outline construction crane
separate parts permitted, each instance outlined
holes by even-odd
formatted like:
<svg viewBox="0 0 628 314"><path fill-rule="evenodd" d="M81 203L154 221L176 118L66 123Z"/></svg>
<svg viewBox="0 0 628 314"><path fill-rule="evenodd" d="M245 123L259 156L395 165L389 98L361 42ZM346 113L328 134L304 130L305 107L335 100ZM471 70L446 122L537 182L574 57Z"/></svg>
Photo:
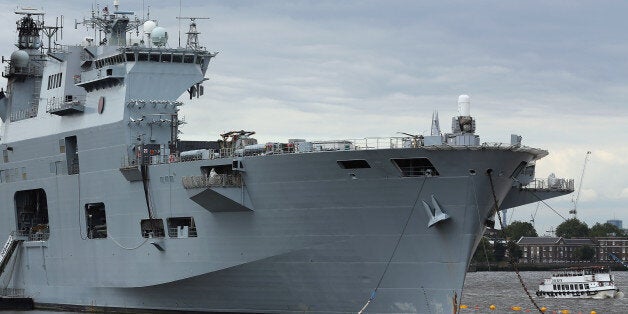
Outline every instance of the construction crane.
<svg viewBox="0 0 628 314"><path fill-rule="evenodd" d="M591 156L591 151L587 151L586 155L585 153L585 158L581 175L577 194L575 200L572 200L574 204L573 209L568 212L573 215L573 218L577 218L577 207L580 197L582 186L584 176L587 164L589 160L590 154Z"/></svg>

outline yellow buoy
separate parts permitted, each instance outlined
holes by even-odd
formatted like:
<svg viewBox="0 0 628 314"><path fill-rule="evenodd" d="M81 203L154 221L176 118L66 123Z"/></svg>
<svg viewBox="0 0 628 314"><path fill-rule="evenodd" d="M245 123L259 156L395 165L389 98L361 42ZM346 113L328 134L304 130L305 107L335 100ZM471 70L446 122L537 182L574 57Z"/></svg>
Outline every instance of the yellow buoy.
<svg viewBox="0 0 628 314"><path fill-rule="evenodd" d="M490 311L491 310L495 310L496 308L496 306L492 304L489 306Z"/></svg>
<svg viewBox="0 0 628 314"><path fill-rule="evenodd" d="M510 308L514 311L520 311L521 309L521 307L519 306L513 306Z"/></svg>
<svg viewBox="0 0 628 314"><path fill-rule="evenodd" d="M592 314L596 314L598 313L594 310L593 310L589 313Z"/></svg>
<svg viewBox="0 0 628 314"><path fill-rule="evenodd" d="M463 309L467 309L468 307L469 306L462 304L464 305L460 305L460 308Z"/></svg>
<svg viewBox="0 0 628 314"><path fill-rule="evenodd" d="M569 310L568 310L565 309L561 311L561 314L569 314Z"/></svg>
<svg viewBox="0 0 628 314"><path fill-rule="evenodd" d="M541 307L540 311L541 309L541 312L545 313L547 310L547 308L545 307Z"/></svg>

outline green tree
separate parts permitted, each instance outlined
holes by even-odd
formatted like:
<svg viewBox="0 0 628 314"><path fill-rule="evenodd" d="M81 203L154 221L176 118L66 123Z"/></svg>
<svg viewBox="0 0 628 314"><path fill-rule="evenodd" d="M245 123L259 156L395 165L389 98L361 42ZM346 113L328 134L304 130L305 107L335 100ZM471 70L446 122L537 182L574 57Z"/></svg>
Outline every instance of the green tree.
<svg viewBox="0 0 628 314"><path fill-rule="evenodd" d="M504 261L505 259L506 247L503 243L499 241L495 241L494 244L494 260L498 262Z"/></svg>
<svg viewBox="0 0 628 314"><path fill-rule="evenodd" d="M589 234L590 237L604 237L611 236L624 237L625 235L623 231L623 230L612 224L608 223L600 224L601 223L597 223L591 227Z"/></svg>
<svg viewBox="0 0 628 314"><path fill-rule="evenodd" d="M483 237L478 245L472 258L472 262L480 264L487 263L487 258L489 263L495 261L493 245L489 242L487 238Z"/></svg>
<svg viewBox="0 0 628 314"><path fill-rule="evenodd" d="M571 218L558 225L556 229L556 235L560 237L568 238L589 237L589 229L586 223L582 222L576 218Z"/></svg>
<svg viewBox="0 0 628 314"><path fill-rule="evenodd" d="M573 256L575 260L586 261L593 261L595 257L596 252L595 249L587 245L583 245L582 247L579 247L574 250L573 255Z"/></svg>
<svg viewBox="0 0 628 314"><path fill-rule="evenodd" d="M511 261L518 262L521 257L523 256L523 252L519 245L517 244L513 241L508 241L507 244L507 248L509 256Z"/></svg>
<svg viewBox="0 0 628 314"><path fill-rule="evenodd" d="M528 222L515 221L504 228L504 233L508 239L517 242L522 236L529 237L538 237L538 235L532 224Z"/></svg>

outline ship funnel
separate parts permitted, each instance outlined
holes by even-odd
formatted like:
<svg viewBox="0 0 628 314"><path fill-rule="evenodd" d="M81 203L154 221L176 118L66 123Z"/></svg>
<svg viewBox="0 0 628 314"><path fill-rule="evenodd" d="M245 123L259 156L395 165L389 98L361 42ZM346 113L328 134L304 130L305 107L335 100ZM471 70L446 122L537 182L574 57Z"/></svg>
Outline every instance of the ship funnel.
<svg viewBox="0 0 628 314"><path fill-rule="evenodd" d="M470 116L470 97L467 95L460 95L458 99L458 112L459 116L463 116L466 117Z"/></svg>

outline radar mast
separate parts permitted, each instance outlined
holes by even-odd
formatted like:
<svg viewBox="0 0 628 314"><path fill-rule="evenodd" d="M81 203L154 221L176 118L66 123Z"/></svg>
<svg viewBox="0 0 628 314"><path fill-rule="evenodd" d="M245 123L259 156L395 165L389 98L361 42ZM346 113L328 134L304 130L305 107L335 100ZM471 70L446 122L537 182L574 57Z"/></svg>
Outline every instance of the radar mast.
<svg viewBox="0 0 628 314"><path fill-rule="evenodd" d="M198 19L211 19L207 17L178 17L176 18L180 20L185 19L189 19L190 21L189 30L190 31L186 32L187 37L186 48L190 49L199 50L205 48L201 46L199 44L199 39L198 35L201 34L197 29L197 25L195 21Z"/></svg>
<svg viewBox="0 0 628 314"><path fill-rule="evenodd" d="M87 19L83 17L83 21L75 21L75 30L78 25L84 25L88 28L94 29L95 33L97 30L99 34L99 43L103 45L126 46L126 33L135 29L136 35L140 34L139 28L144 22L144 20L137 17L133 11L119 11L119 0L113 2L115 10L110 13L109 9L106 5L102 10L97 6L96 10L92 9L91 17ZM101 37L104 32L105 38ZM133 19L132 19L128 16L133 16Z"/></svg>

